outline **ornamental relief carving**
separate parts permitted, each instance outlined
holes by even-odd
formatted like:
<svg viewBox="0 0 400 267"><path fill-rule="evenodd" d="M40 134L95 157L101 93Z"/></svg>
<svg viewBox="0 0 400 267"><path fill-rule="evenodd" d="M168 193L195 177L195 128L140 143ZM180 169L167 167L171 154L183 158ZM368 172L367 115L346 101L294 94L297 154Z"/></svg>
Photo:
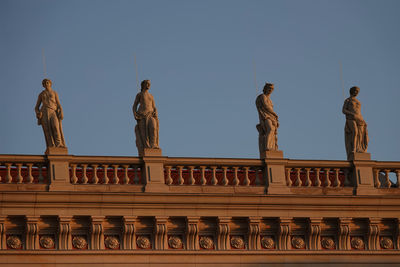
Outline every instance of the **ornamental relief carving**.
<svg viewBox="0 0 400 267"><path fill-rule="evenodd" d="M321 242L321 244L322 248L327 249L335 249L335 242L333 238L331 237L322 237Z"/></svg>
<svg viewBox="0 0 400 267"><path fill-rule="evenodd" d="M304 238L299 236L296 236L292 237L291 243L293 248L298 249L304 249L306 244L305 243Z"/></svg>
<svg viewBox="0 0 400 267"><path fill-rule="evenodd" d="M183 245L182 240L180 236L170 236L168 240L168 243L171 248L175 249L179 249L183 247Z"/></svg>
<svg viewBox="0 0 400 267"><path fill-rule="evenodd" d="M15 236L9 236L6 241L8 247L12 249L21 249L22 247L22 242L20 238L21 237Z"/></svg>
<svg viewBox="0 0 400 267"><path fill-rule="evenodd" d="M355 249L359 250L364 249L365 243L364 245L364 240L362 238L358 237L352 237L351 240L351 246L354 250Z"/></svg>
<svg viewBox="0 0 400 267"><path fill-rule="evenodd" d="M105 243L106 248L111 249L119 249L120 245L119 239L117 237L113 236L107 236L104 241Z"/></svg>
<svg viewBox="0 0 400 267"><path fill-rule="evenodd" d="M386 249L393 249L394 245L393 247L393 242L391 238L389 237L382 237L380 241L381 248Z"/></svg>
<svg viewBox="0 0 400 267"><path fill-rule="evenodd" d="M39 242L41 247L46 249L50 249L55 248L55 244L54 240L52 236L47 236L47 235L45 236L41 236Z"/></svg>
<svg viewBox="0 0 400 267"><path fill-rule="evenodd" d="M262 247L266 249L271 249L275 248L275 242L273 238L269 236L264 236L263 238L262 236L261 243Z"/></svg>
<svg viewBox="0 0 400 267"><path fill-rule="evenodd" d="M137 240L136 242L138 247L142 249L149 249L151 247L151 243L149 237L145 236L138 236Z"/></svg>
<svg viewBox="0 0 400 267"><path fill-rule="evenodd" d="M232 236L231 238L231 242L230 242L232 247L236 249L244 249L245 247L245 243L242 236Z"/></svg>
<svg viewBox="0 0 400 267"><path fill-rule="evenodd" d="M74 236L72 242L73 247L76 249L86 249L87 247L87 242L85 237L81 236Z"/></svg>
<svg viewBox="0 0 400 267"><path fill-rule="evenodd" d="M201 236L199 242L201 248L204 249L213 249L214 247L214 242L212 237L206 236Z"/></svg>

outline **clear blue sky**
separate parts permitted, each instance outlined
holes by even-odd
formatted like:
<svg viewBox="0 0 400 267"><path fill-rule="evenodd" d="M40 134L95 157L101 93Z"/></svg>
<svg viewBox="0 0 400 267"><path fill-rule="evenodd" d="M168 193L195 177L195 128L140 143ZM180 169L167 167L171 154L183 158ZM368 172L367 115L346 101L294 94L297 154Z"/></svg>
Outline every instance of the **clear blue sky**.
<svg viewBox="0 0 400 267"><path fill-rule="evenodd" d="M345 159L344 136L345 117L341 112L343 97L340 75L340 61L343 66L343 77L346 97L351 86L356 85L361 88L359 98L362 103L362 113L367 123L370 137L369 151L375 160L400 160L399 120L400 80L400 1L319 1L96 1L40 1L0 0L0 73L1 89L0 112L0 154L44 154L45 142L41 127L36 124L34 108L43 77L42 48L45 52L48 78L53 79L53 88L58 92L64 111L63 128L69 152L75 155L109 155L136 156L133 115L131 109L137 91L134 60L136 54L140 80L150 78L160 120L160 145L165 156L235 157L258 158L257 112L254 104L257 93L254 78L254 64L259 94L265 81L276 83L272 99L276 111L280 117L279 147L287 158L317 159Z"/></svg>

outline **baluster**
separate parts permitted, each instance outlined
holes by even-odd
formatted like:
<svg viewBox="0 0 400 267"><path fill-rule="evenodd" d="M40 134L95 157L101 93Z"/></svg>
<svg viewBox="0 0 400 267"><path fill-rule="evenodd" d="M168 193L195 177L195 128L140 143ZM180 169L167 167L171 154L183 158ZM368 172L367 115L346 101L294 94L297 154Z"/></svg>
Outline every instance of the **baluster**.
<svg viewBox="0 0 400 267"><path fill-rule="evenodd" d="M194 173L194 166L190 166L188 167L189 169L189 177L188 181L189 185L193 185L195 184Z"/></svg>
<svg viewBox="0 0 400 267"><path fill-rule="evenodd" d="M389 171L389 169L385 169L384 172L385 172L385 176L386 184L385 186L388 188L390 188L392 183L391 182L389 178L390 169Z"/></svg>
<svg viewBox="0 0 400 267"><path fill-rule="evenodd" d="M74 164L70 164L70 166L72 169L72 173L71 182L72 184L76 184L78 181L78 179L76 175L76 166L78 165Z"/></svg>
<svg viewBox="0 0 400 267"><path fill-rule="evenodd" d="M285 169L286 173L286 182L287 186L290 186L288 187L292 186L292 182L290 178L291 168L287 168Z"/></svg>
<svg viewBox="0 0 400 267"><path fill-rule="evenodd" d="M215 166L210 167L212 168L212 175L211 184L213 185L217 185L218 181L216 177L216 171L217 167Z"/></svg>
<svg viewBox="0 0 400 267"><path fill-rule="evenodd" d="M380 170L378 169L374 169L374 178L375 186L376 188L380 188L381 186L380 180L379 177Z"/></svg>
<svg viewBox="0 0 400 267"><path fill-rule="evenodd" d="M318 168L316 168L314 169L316 176L315 174L316 179L315 184L316 187L321 187L320 174L320 170L322 169Z"/></svg>
<svg viewBox="0 0 400 267"><path fill-rule="evenodd" d="M108 165L103 165L104 171L103 184L109 184L108 171Z"/></svg>
<svg viewBox="0 0 400 267"><path fill-rule="evenodd" d="M16 183L22 183L23 181L22 172L21 174L22 168L22 164L20 163L18 163L16 164L17 168L17 174Z"/></svg>
<svg viewBox="0 0 400 267"><path fill-rule="evenodd" d="M245 174L244 179L244 183L243 183L245 186L249 186L250 185L249 172L249 167L244 167L244 176Z"/></svg>
<svg viewBox="0 0 400 267"><path fill-rule="evenodd" d="M97 170L99 165L95 164L92 165L93 170L93 174L92 183L94 184L98 184L99 182L98 173L97 175Z"/></svg>
<svg viewBox="0 0 400 267"><path fill-rule="evenodd" d="M7 173L5 179L5 183L10 183L12 182L11 169L12 164L11 163L7 163L5 164L7 168Z"/></svg>
<svg viewBox="0 0 400 267"><path fill-rule="evenodd" d="M238 167L233 167L234 171L234 174L233 185L238 186L240 181L239 182L238 175Z"/></svg>
<svg viewBox="0 0 400 267"><path fill-rule="evenodd" d="M312 183L311 179L310 178L310 172L311 168L305 168L306 172L306 176L305 185L307 187L311 187Z"/></svg>
<svg viewBox="0 0 400 267"><path fill-rule="evenodd" d="M200 184L202 185L206 185L206 181L207 183L205 176L205 172L206 166L200 166L201 171L201 175Z"/></svg>
<svg viewBox="0 0 400 267"><path fill-rule="evenodd" d="M166 184L169 185L170 185L174 182L173 181L171 177L171 166L166 166L165 169L166 167L167 175ZM136 180L136 175L135 178Z"/></svg>
<svg viewBox="0 0 400 267"><path fill-rule="evenodd" d="M82 164L83 171L82 180L82 184L86 184L88 183L87 170L87 166L89 165L85 164Z"/></svg>
<svg viewBox="0 0 400 267"><path fill-rule="evenodd" d="M115 164L117 165L113 165L114 169L114 171L113 184L118 184L119 182L118 173L118 169L119 165Z"/></svg>
<svg viewBox="0 0 400 267"><path fill-rule="evenodd" d="M228 178L227 177L227 171L228 167L222 167L223 169L223 176L222 185L227 186L229 182Z"/></svg>
<svg viewBox="0 0 400 267"><path fill-rule="evenodd" d="M178 171L179 169L178 174L179 174L178 177L178 185L182 185L184 184L183 171L183 166L178 166Z"/></svg>
<svg viewBox="0 0 400 267"><path fill-rule="evenodd" d="M134 181L133 179L134 184L139 184L140 181L139 180L138 171L139 173L139 168L135 166L133 167L134 171ZM168 173L169 177L171 180L171 184L172 183L172 179L171 179L170 174L170 168L169 166L169 171L166 172L169 173L169 175ZM168 178L167 180L167 185L168 183Z"/></svg>
<svg viewBox="0 0 400 267"><path fill-rule="evenodd" d="M351 184L349 174L349 169L345 168L344 170L343 168L344 176L344 186L346 187L351 186Z"/></svg>
<svg viewBox="0 0 400 267"><path fill-rule="evenodd" d="M296 187L300 187L301 185L301 181L300 176L301 168L295 168L296 172L296 179L294 184Z"/></svg>
<svg viewBox="0 0 400 267"><path fill-rule="evenodd" d="M129 184L130 180L128 175L128 171L129 165L123 165L124 171L123 185L124 184Z"/></svg>
<svg viewBox="0 0 400 267"><path fill-rule="evenodd" d="M399 188L400 186L400 169L396 169L395 171L397 180L396 187Z"/></svg>
<svg viewBox="0 0 400 267"><path fill-rule="evenodd" d="M259 171L260 169L256 167L255 170L255 185L259 186L261 183L260 179L259 178Z"/></svg>
<svg viewBox="0 0 400 267"><path fill-rule="evenodd" d="M32 175L32 170L33 164L31 163L29 163L27 164L28 168L28 176L26 182L29 183L33 183L34 179L34 177Z"/></svg>
<svg viewBox="0 0 400 267"><path fill-rule="evenodd" d="M38 168L39 174L38 179L38 183L42 183L44 182L44 178L42 173L43 167L43 165L42 164L38 164Z"/></svg>
<svg viewBox="0 0 400 267"><path fill-rule="evenodd" d="M326 168L324 169L325 171L325 180L323 184L325 187L329 187L330 186L330 182L329 177L330 168Z"/></svg>
<svg viewBox="0 0 400 267"><path fill-rule="evenodd" d="M339 187L340 183L339 177L339 173L340 169L338 168L336 168L334 169L335 173L335 178L333 183L333 187Z"/></svg>

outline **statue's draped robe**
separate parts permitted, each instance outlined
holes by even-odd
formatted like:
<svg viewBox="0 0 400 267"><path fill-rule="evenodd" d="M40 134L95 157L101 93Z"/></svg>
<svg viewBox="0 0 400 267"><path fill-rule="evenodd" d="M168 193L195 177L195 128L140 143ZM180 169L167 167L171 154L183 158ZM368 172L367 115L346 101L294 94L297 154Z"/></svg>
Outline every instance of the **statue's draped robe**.
<svg viewBox="0 0 400 267"><path fill-rule="evenodd" d="M273 110L273 105L271 99L264 94L262 94L257 97L256 101L256 105L258 112L259 116L260 124L257 125L257 129L259 132L259 146L260 152L265 151L274 151L278 150L277 138L277 134L278 122L275 116L268 111L268 109ZM272 132L268 137L267 134L268 131Z"/></svg>

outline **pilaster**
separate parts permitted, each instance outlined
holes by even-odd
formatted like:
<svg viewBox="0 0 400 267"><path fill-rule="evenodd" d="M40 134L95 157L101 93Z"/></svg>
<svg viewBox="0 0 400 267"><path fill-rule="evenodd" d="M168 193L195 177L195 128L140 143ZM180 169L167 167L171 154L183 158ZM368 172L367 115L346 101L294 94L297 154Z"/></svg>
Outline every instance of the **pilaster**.
<svg viewBox="0 0 400 267"><path fill-rule="evenodd" d="M6 216L0 216L0 250L5 249L7 249L6 240L6 228L5 224Z"/></svg>
<svg viewBox="0 0 400 267"><path fill-rule="evenodd" d="M158 250L163 250L168 249L167 227L167 225L168 217L155 217L155 226L154 233L155 249Z"/></svg>
<svg viewBox="0 0 400 267"><path fill-rule="evenodd" d="M103 223L105 216L92 216L91 219L91 227L90 231L91 237L91 249L96 250L106 249L105 248L104 244Z"/></svg>
<svg viewBox="0 0 400 267"><path fill-rule="evenodd" d="M135 224L137 220L137 216L124 216L123 219L123 244L122 248L126 250L129 250L136 249L136 247Z"/></svg>
<svg viewBox="0 0 400 267"><path fill-rule="evenodd" d="M217 249L220 250L228 250L230 247L229 237L230 231L230 226L229 224L231 220L231 217L218 217L218 221L217 238Z"/></svg>
<svg viewBox="0 0 400 267"><path fill-rule="evenodd" d="M266 190L267 194L290 194L290 189L286 183L285 168L285 164L286 160L283 159L283 151L265 151L261 157L264 162L265 170L265 174L264 172Z"/></svg>
<svg viewBox="0 0 400 267"><path fill-rule="evenodd" d="M292 218L290 217L283 217L279 218L279 223L278 242L278 249L283 250L288 250L290 247L290 240L291 224Z"/></svg>
<svg viewBox="0 0 400 267"><path fill-rule="evenodd" d="M368 232L368 249L371 250L377 250L380 248L379 241L379 235L380 231L379 224L381 221L381 219L379 218L371 218L369 219Z"/></svg>
<svg viewBox="0 0 400 267"><path fill-rule="evenodd" d="M198 234L199 230L198 229L198 225L200 217L186 217L186 235L187 241L186 239L187 249L190 250L199 250L199 240Z"/></svg>
<svg viewBox="0 0 400 267"><path fill-rule="evenodd" d="M165 159L162 155L161 149L151 149L145 148L144 151L139 154L143 161L144 162L143 167L144 178L143 183L145 184L144 191L147 192L168 192L169 188L165 183L164 172L164 165Z"/></svg>
<svg viewBox="0 0 400 267"><path fill-rule="evenodd" d="M72 156L66 155L60 154L62 155L56 154L47 154L48 166L48 171L49 183L50 183L49 187L49 191L73 191L73 187L70 182L69 165L69 161Z"/></svg>
<svg viewBox="0 0 400 267"><path fill-rule="evenodd" d="M352 153L349 160L351 160L353 164L353 179L355 183L356 189L356 195L370 195L375 193L375 189L373 171L373 167L371 159L370 153Z"/></svg>
<svg viewBox="0 0 400 267"><path fill-rule="evenodd" d="M350 224L352 219L350 218L339 218L338 223L338 237L339 241L338 248L340 250L349 250L351 249L350 242Z"/></svg>
<svg viewBox="0 0 400 267"><path fill-rule="evenodd" d="M38 235L39 229L38 222L40 217L38 216L25 216L26 222L26 243L25 245L27 250L32 250L37 249L39 248L39 244Z"/></svg>
<svg viewBox="0 0 400 267"><path fill-rule="evenodd" d="M72 217L73 216L59 216L58 219L59 224L58 227L58 248L61 250L67 250L71 249L71 228L70 224Z"/></svg>
<svg viewBox="0 0 400 267"><path fill-rule="evenodd" d="M257 250L261 248L260 243L260 227L261 217L249 217L248 220L248 240L249 250Z"/></svg>
<svg viewBox="0 0 400 267"><path fill-rule="evenodd" d="M309 218L308 232L309 236L308 241L309 239L309 248L312 250L317 250L321 249L320 240L321 226L322 218L320 217L313 217Z"/></svg>

